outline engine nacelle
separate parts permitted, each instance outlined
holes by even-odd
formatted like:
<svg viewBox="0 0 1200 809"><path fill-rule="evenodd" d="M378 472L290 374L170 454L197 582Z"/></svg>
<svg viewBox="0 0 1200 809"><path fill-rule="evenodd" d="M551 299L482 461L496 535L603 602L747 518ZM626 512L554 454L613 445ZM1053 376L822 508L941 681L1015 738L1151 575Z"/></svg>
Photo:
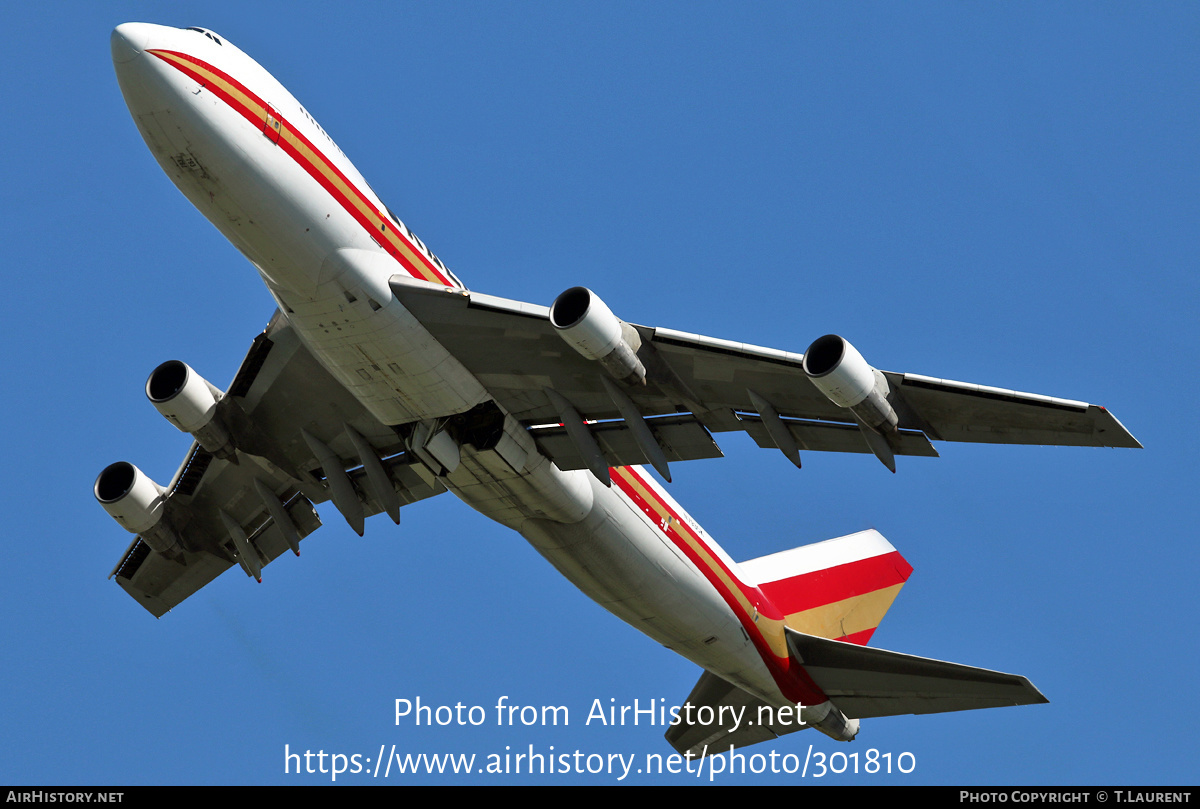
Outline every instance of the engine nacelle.
<svg viewBox="0 0 1200 809"><path fill-rule="evenodd" d="M848 719L841 710L828 701L815 706L802 706L801 713L801 718L804 723L813 727L836 741L852 741L858 733L860 728L860 723L858 719Z"/></svg>
<svg viewBox="0 0 1200 809"><path fill-rule="evenodd" d="M235 457L233 443L228 430L217 416L219 400L225 395L182 361L172 360L161 364L150 375L146 384L146 395L158 411L177 428L194 436L204 449L216 456L228 460Z"/></svg>
<svg viewBox="0 0 1200 809"><path fill-rule="evenodd" d="M586 287L573 287L559 295L550 308L550 319L560 336L586 359L597 361L616 379L630 383L645 383L646 369L635 353L641 345L641 338L637 331L616 317L602 300Z"/></svg>
<svg viewBox="0 0 1200 809"><path fill-rule="evenodd" d="M831 333L815 340L804 354L803 369L815 386L835 405L849 409L870 426L887 430L895 430L899 420L887 397L890 390L886 377L867 363L859 352L847 340Z"/></svg>
<svg viewBox="0 0 1200 809"><path fill-rule="evenodd" d="M118 462L109 465L99 475L94 486L95 497L110 516L129 532L140 535L152 549L160 553L168 553L177 549L178 542L174 530L164 520L166 491L132 464L127 462Z"/></svg>

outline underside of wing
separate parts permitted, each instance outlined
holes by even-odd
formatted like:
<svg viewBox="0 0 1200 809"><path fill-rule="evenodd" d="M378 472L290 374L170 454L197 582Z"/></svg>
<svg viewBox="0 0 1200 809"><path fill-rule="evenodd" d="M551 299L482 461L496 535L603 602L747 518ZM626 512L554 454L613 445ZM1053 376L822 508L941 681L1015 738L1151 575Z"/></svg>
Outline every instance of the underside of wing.
<svg viewBox="0 0 1200 809"><path fill-rule="evenodd" d="M187 423L186 415L163 414L198 437L169 485L160 488L129 463L111 464L97 480L96 495L111 514L137 535L112 573L122 588L158 618L226 570L239 564L247 575L261 579L262 568L289 549L299 554L299 542L322 524L312 504L331 500L359 534L366 517L386 511L398 522L399 507L444 491L444 486L406 453L400 436L370 415L311 355L279 314L254 342L228 390L222 394L181 363L162 373L173 372L182 390L187 384L215 391L208 421L198 428Z"/></svg>
<svg viewBox="0 0 1200 809"><path fill-rule="evenodd" d="M845 341L833 334L817 340L805 355L665 329L631 325L613 318L608 328L618 349L599 359L596 335L606 335L604 323L579 341L555 317L554 309L398 277L391 279L392 290L442 344L472 372L506 410L529 425L552 425L535 434L544 453L568 468L650 462L663 469L668 461L719 456L710 433L745 430L760 446L779 449L798 466L801 451L870 452L895 472L894 455L937 456L930 440L1087 446L1138 447L1138 443L1106 409L1082 402L874 369ZM559 298L586 292L593 308L613 316L594 294L577 287ZM568 424L578 420L588 425L583 433Z"/></svg>
<svg viewBox="0 0 1200 809"><path fill-rule="evenodd" d="M967 442L1140 448L1140 444L1109 411L1100 406L1077 401L939 379L913 374L887 374L899 393L931 428L931 437L937 440Z"/></svg>

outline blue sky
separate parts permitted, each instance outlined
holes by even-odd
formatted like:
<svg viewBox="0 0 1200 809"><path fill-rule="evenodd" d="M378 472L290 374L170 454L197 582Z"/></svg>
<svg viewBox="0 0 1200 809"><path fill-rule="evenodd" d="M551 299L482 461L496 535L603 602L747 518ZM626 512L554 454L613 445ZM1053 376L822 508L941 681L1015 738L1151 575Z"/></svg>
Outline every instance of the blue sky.
<svg viewBox="0 0 1200 809"><path fill-rule="evenodd" d="M671 493L739 560L875 526L916 568L872 643L885 648L1027 675L1052 701L1044 706L867 721L852 746L806 731L746 753L911 753L917 768L908 775L833 774L813 783L1195 783L1196 623L1197 346L1200 11L1187 4L654 4L347 4L263 3L113 3L6 8L3 238L10 307L1 322L7 422L3 495L9 529L0 549L0 782L47 784L327 783L329 775L284 775L284 748L376 758L381 745L412 753L502 753L669 754L660 728L584 725L593 700L683 702L700 671L609 615L572 588L520 538L447 496L406 508L400 528L377 516L357 538L331 508L302 555L270 565L260 586L234 570L157 622L106 578L129 540L90 497L95 474L112 460L129 460L165 483L189 445L143 398L144 378L158 362L178 357L224 386L273 308L253 269L168 183L135 131L112 74L107 36L120 21L211 27L262 62L307 106L388 203L473 290L547 304L567 286L590 285L622 319L799 351L820 334L840 332L878 367L1080 399L1108 406L1146 447L1141 451L939 444L940 460L901 458L895 477L868 456L806 456L803 470L737 436L721 437L726 459L675 466ZM393 723L396 698L432 705L565 705L568 727L418 727ZM613 783L606 775L428 777L432 783ZM719 783L800 783L797 775L716 776ZM696 775L630 775L634 783L696 783ZM417 781L346 775L338 784Z"/></svg>

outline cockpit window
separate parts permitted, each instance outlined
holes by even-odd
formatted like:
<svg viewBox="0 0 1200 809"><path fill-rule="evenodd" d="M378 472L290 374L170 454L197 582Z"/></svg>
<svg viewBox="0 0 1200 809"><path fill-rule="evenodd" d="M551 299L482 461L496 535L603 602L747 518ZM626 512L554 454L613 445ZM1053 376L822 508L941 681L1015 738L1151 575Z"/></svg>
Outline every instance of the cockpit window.
<svg viewBox="0 0 1200 809"><path fill-rule="evenodd" d="M185 30L201 33L202 34L219 45L223 45L220 39L214 34L208 30L197 27L189 27Z"/></svg>

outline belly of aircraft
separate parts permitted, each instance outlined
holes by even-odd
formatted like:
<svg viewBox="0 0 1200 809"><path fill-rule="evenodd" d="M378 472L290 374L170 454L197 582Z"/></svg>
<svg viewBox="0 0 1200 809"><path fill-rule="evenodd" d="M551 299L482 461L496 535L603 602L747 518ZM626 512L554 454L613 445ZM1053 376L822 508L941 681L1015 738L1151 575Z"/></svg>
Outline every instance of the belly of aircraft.
<svg viewBox="0 0 1200 809"><path fill-rule="evenodd" d="M541 555L590 598L618 617L660 643L710 671L774 704L783 700L771 676L739 620L713 586L616 487L606 488L587 472L581 472L594 488L595 506L586 519L573 525L530 519L519 530Z"/></svg>

